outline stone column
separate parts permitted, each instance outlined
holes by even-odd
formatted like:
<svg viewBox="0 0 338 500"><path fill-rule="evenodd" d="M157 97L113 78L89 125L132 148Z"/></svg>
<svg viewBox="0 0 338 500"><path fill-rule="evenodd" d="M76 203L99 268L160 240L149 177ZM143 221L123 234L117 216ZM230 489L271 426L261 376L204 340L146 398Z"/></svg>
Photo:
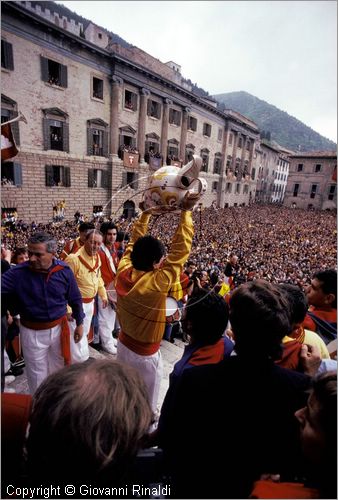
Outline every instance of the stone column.
<svg viewBox="0 0 338 500"><path fill-rule="evenodd" d="M191 111L191 108L187 107L186 106L183 110L182 117L181 136L180 141L180 145L179 158L183 161L182 165L184 164L185 156L185 151L187 135L188 115Z"/></svg>
<svg viewBox="0 0 338 500"><path fill-rule="evenodd" d="M220 176L219 180L220 184L219 194L218 205L220 208L224 208L225 200L226 178L225 174L226 170L226 164L227 160L226 155L226 151L230 130L225 129L223 134L222 153L222 160Z"/></svg>
<svg viewBox="0 0 338 500"><path fill-rule="evenodd" d="M255 141L254 139L250 139L250 145L249 160L248 167L249 173L251 176L252 166L252 162L254 153L255 145Z"/></svg>
<svg viewBox="0 0 338 500"><path fill-rule="evenodd" d="M173 101L167 98L165 98L163 104L162 126L161 133L161 154L163 158L163 165L166 165L167 152L168 144L168 132L169 110L169 106L173 104Z"/></svg>
<svg viewBox="0 0 338 500"><path fill-rule="evenodd" d="M234 141L232 154L232 158L231 165L233 172L235 171L236 160L237 154L237 148L239 136L239 134L237 131L233 131L234 137Z"/></svg>
<svg viewBox="0 0 338 500"><path fill-rule="evenodd" d="M243 175L244 170L245 160L246 146L247 136L246 136L242 134L242 150L241 159L240 170Z"/></svg>
<svg viewBox="0 0 338 500"><path fill-rule="evenodd" d="M119 105L123 81L120 77L114 76L112 78L111 105L111 109L110 132L110 141L111 147L110 152L112 156L117 156L119 143L119 127L118 129L119 121Z"/></svg>
<svg viewBox="0 0 338 500"><path fill-rule="evenodd" d="M137 144L140 157L140 163L144 163L145 145L145 125L147 109L147 103L148 97L150 94L150 90L143 88L141 89L140 100L139 114L138 129L138 144Z"/></svg>

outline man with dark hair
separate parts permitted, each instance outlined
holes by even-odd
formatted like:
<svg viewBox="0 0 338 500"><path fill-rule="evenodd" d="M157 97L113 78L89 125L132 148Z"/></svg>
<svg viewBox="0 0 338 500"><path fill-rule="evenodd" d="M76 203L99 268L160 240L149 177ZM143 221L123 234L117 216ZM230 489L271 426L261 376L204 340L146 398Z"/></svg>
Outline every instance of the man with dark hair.
<svg viewBox="0 0 338 500"><path fill-rule="evenodd" d="M84 245L85 239L87 233L90 229L94 229L95 227L93 223L86 222L82 222L78 227L79 235L76 239L71 239L66 242L63 250L60 255L60 260L65 260L68 255L76 252Z"/></svg>
<svg viewBox="0 0 338 500"><path fill-rule="evenodd" d="M314 275L310 285L306 291L309 308L308 312L303 324L305 328L314 331L319 334L327 345L333 342L337 343L337 271L332 269L316 272Z"/></svg>
<svg viewBox="0 0 338 500"><path fill-rule="evenodd" d="M100 230L103 236L103 242L100 248L99 253L101 261L101 274L107 293L109 303L107 307L103 307L102 299L98 296L98 336L103 350L111 354L116 354L116 347L117 341L113 338L112 333L114 329L116 318L116 302L115 279L119 260L115 246L117 234L117 227L111 222L105 222L100 225Z"/></svg>
<svg viewBox="0 0 338 500"><path fill-rule="evenodd" d="M166 397L171 399L164 426L160 428L159 444L164 450L172 479L172 493L174 498L248 498L254 480L267 470L284 474L301 470L297 445L297 427L293 412L304 404L307 389L311 379L307 375L280 367L273 362L281 355L283 337L290 331L288 303L276 286L261 280L257 280L240 285L234 292L230 300L230 320L234 335L236 356L229 356L219 363L193 367L183 372L175 387L171 398L170 388Z"/></svg>
<svg viewBox="0 0 338 500"><path fill-rule="evenodd" d="M108 303L107 293L100 273L101 261L98 253L103 240L102 234L93 228L87 231L84 245L74 254L70 254L66 259L67 264L69 265L73 272L82 296L83 307L85 315L83 330L83 337L80 343L75 344L71 341L72 357L72 362L83 362L89 358L88 335L94 310L94 300L96 295L99 294L103 308L107 307ZM72 331L74 324L71 316L69 314L69 323Z"/></svg>
<svg viewBox="0 0 338 500"><path fill-rule="evenodd" d="M44 379L51 373L70 363L70 333L67 320L67 303L71 306L76 324L73 330L74 343L78 343L82 339L84 314L80 292L73 274L68 265L54 257L58 245L51 235L44 233L36 233L28 240L28 261L11 269L2 276L2 297L13 305L13 314L20 313L20 325L21 341L25 360L26 372L29 388L32 394Z"/></svg>
<svg viewBox="0 0 338 500"><path fill-rule="evenodd" d="M138 220L134 224L131 238L119 265L116 280L117 302L117 312L121 327L117 347L117 359L134 366L140 373L147 385L150 403L154 412L157 412L157 403L163 368L161 354L159 348L164 332L166 317L166 300L169 291L175 283L178 283L183 266L189 255L193 236L192 212L183 210L181 214L180 223L173 239L169 253L165 260L165 247L160 241L150 235L146 235L150 214L143 212ZM187 200L184 209L189 210L196 201Z"/></svg>
<svg viewBox="0 0 338 500"><path fill-rule="evenodd" d="M139 374L132 368L117 362L113 362L107 360L92 360L67 367L49 377L41 386L34 396L28 436L26 446L27 452L28 480L35 484L55 484L72 483L78 488L81 484L112 487L125 486L119 496L117 488L112 498L130 497L130 491L126 493L129 471L151 423L152 413L147 398L147 391Z"/></svg>

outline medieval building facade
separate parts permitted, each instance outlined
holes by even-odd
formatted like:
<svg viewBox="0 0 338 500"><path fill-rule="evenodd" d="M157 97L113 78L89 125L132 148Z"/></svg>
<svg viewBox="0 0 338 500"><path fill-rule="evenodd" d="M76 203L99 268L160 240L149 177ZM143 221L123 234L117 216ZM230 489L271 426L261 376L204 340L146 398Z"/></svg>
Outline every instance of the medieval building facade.
<svg viewBox="0 0 338 500"><path fill-rule="evenodd" d="M102 210L105 215L120 215L127 210L131 215L140 201L152 168L165 164L185 164L194 153L203 158L202 174L208 182L208 189L203 198L203 206L215 204L220 207L247 204L255 199L254 152L259 140L259 131L255 123L232 111L221 112L212 98L196 95L180 75L180 67L171 61L166 65L135 47L126 47L114 41L105 30L89 22L85 23L60 14L60 6L49 2L2 2L2 123L22 111L28 123L16 123L13 129L20 152L14 159L2 165L2 211L15 207L19 218L29 221L36 220L46 222L52 219L52 208L58 200L64 200L68 219L78 210L89 216Z"/></svg>

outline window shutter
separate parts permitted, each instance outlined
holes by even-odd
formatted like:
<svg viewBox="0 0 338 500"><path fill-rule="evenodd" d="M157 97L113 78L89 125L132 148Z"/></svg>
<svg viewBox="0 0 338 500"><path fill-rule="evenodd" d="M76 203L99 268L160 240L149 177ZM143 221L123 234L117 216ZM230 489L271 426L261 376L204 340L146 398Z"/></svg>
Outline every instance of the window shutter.
<svg viewBox="0 0 338 500"><path fill-rule="evenodd" d="M47 165L45 166L46 182L46 186L53 186L53 166L51 165Z"/></svg>
<svg viewBox="0 0 338 500"><path fill-rule="evenodd" d="M177 112L176 115L176 123L179 127L181 123L181 112Z"/></svg>
<svg viewBox="0 0 338 500"><path fill-rule="evenodd" d="M89 127L87 129L87 155L91 156L92 154L93 156L93 129Z"/></svg>
<svg viewBox="0 0 338 500"><path fill-rule="evenodd" d="M48 61L48 59L41 56L40 55L41 67L41 79L46 82L49 80Z"/></svg>
<svg viewBox="0 0 338 500"><path fill-rule="evenodd" d="M108 182L108 171L106 170L102 170L101 179L101 187L106 188L108 188L109 187Z"/></svg>
<svg viewBox="0 0 338 500"><path fill-rule="evenodd" d="M151 112L152 103L151 99L148 99L147 102L147 115L150 116Z"/></svg>
<svg viewBox="0 0 338 500"><path fill-rule="evenodd" d="M64 186L66 187L70 187L71 185L70 171L70 167L64 167Z"/></svg>
<svg viewBox="0 0 338 500"><path fill-rule="evenodd" d="M69 152L69 127L68 123L64 122L63 123L63 151L68 152Z"/></svg>
<svg viewBox="0 0 338 500"><path fill-rule="evenodd" d="M132 147L135 148L136 148L136 139L134 136L132 139Z"/></svg>
<svg viewBox="0 0 338 500"><path fill-rule="evenodd" d="M103 132L103 156L108 157L108 132L109 131L105 130Z"/></svg>
<svg viewBox="0 0 338 500"><path fill-rule="evenodd" d="M137 190L139 185L139 175L136 171L136 173L134 173L134 177L133 182L131 187L135 190Z"/></svg>
<svg viewBox="0 0 338 500"><path fill-rule="evenodd" d="M136 111L137 109L137 98L138 98L137 94L133 93L131 95L132 105L133 111Z"/></svg>
<svg viewBox="0 0 338 500"><path fill-rule="evenodd" d="M60 82L62 87L67 88L68 84L67 71L67 66L63 65L60 64Z"/></svg>
<svg viewBox="0 0 338 500"><path fill-rule="evenodd" d="M17 187L21 187L22 185L22 169L21 164L15 162L13 163L14 177L14 183Z"/></svg>
<svg viewBox="0 0 338 500"><path fill-rule="evenodd" d="M88 169L88 187L93 188L94 186L94 170L92 169Z"/></svg>
<svg viewBox="0 0 338 500"><path fill-rule="evenodd" d="M43 118L43 134L44 146L44 150L49 150L51 146L50 143L50 120L46 118Z"/></svg>
<svg viewBox="0 0 338 500"><path fill-rule="evenodd" d="M5 65L4 67L9 70L14 70L13 51L12 44L8 43L10 42L3 41L2 42L4 45L4 61Z"/></svg>
<svg viewBox="0 0 338 500"><path fill-rule="evenodd" d="M124 143L123 135L121 133L119 136L119 146L122 147L123 147Z"/></svg>
<svg viewBox="0 0 338 500"><path fill-rule="evenodd" d="M170 108L169 111L169 123L172 123L173 121L173 109Z"/></svg>
<svg viewBox="0 0 338 500"><path fill-rule="evenodd" d="M126 186L127 184L127 172L123 171L125 172L122 172L122 187Z"/></svg>
<svg viewBox="0 0 338 500"><path fill-rule="evenodd" d="M161 117L161 111L162 107L160 103L158 103L157 108L156 118L157 117L159 120Z"/></svg>
<svg viewBox="0 0 338 500"><path fill-rule="evenodd" d="M19 127L19 123L18 121L13 123L12 122L11 127L12 131L15 142L18 147L20 144Z"/></svg>

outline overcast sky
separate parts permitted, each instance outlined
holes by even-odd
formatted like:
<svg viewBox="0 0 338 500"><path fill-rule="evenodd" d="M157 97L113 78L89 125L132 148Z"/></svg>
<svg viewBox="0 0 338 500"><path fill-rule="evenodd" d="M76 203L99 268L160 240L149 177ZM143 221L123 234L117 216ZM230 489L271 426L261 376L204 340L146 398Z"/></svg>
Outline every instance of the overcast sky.
<svg viewBox="0 0 338 500"><path fill-rule="evenodd" d="M337 142L337 3L333 1L144 1L75 1L58 1L80 15L109 30L163 62L172 60L181 65L183 76L207 91L210 95L243 90L275 106L297 118L324 136Z"/></svg>

